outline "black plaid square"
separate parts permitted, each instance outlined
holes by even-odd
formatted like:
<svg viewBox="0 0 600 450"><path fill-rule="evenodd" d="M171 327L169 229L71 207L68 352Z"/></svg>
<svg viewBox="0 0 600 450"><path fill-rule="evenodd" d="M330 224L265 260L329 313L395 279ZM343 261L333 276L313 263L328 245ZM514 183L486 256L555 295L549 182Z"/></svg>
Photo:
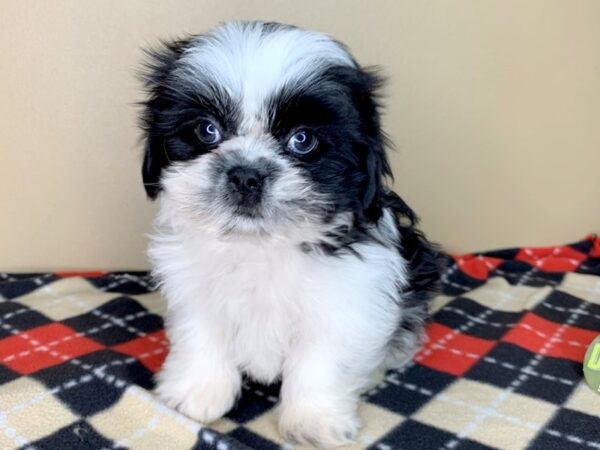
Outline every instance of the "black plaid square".
<svg viewBox="0 0 600 450"><path fill-rule="evenodd" d="M266 439L255 433L243 427L239 427L231 431L228 436L245 445L252 449L269 450L281 450L281 447L277 444L271 441Z"/></svg>
<svg viewBox="0 0 600 450"><path fill-rule="evenodd" d="M383 407L404 416L410 416L437 394L442 391L456 379L454 376L416 364L412 366L402 373L391 371L387 373L384 381L365 395L365 399L369 402Z"/></svg>
<svg viewBox="0 0 600 450"><path fill-rule="evenodd" d="M537 305L532 311L544 319L559 323L565 323L570 320L570 326L596 331L600 331L600 305L590 303L560 290L556 290L546 297L544 301Z"/></svg>
<svg viewBox="0 0 600 450"><path fill-rule="evenodd" d="M15 301L5 301L0 303L0 339L14 335L11 331L17 330L24 331L51 323L52 321L42 314L30 308Z"/></svg>
<svg viewBox="0 0 600 450"><path fill-rule="evenodd" d="M485 281L473 278L458 269L458 267L456 263L451 262L449 267L445 274L442 275L443 288L446 295L459 295L476 288L485 283Z"/></svg>
<svg viewBox="0 0 600 450"><path fill-rule="evenodd" d="M112 292L130 295L138 295L148 293L154 290L151 276L146 272L112 272L102 277L89 278L88 281L101 290L108 292Z"/></svg>
<svg viewBox="0 0 600 450"><path fill-rule="evenodd" d="M404 422L398 427L376 442L367 448L370 450L424 449L436 449L443 448L446 444L454 440L454 434L445 431L435 427L427 425L417 421L409 419ZM466 450L492 450L492 448L477 442L467 439L462 439L458 448Z"/></svg>
<svg viewBox="0 0 600 450"><path fill-rule="evenodd" d="M585 274L600 276L600 258L590 258L589 260L581 264L578 269L577 272Z"/></svg>
<svg viewBox="0 0 600 450"><path fill-rule="evenodd" d="M108 381L113 382L114 379L116 387L122 386L117 380L126 380L128 384L134 384L151 391L154 387L154 373L133 356L129 356L112 350L106 349L85 356L82 360L95 367L102 367Z"/></svg>
<svg viewBox="0 0 600 450"><path fill-rule="evenodd" d="M566 449L570 448L595 449L600 448L600 427L598 427L598 417L594 417L580 412L564 408L558 412L545 429L541 430L536 438L532 443L529 448L542 450L551 449ZM591 390L589 395L595 395Z"/></svg>
<svg viewBox="0 0 600 450"><path fill-rule="evenodd" d="M120 377L110 370L115 360L116 353L105 350L92 354L86 355L78 359L69 361L40 371L30 376L45 384L49 390L75 413L83 417L90 416L113 405L121 397L123 390L130 381L126 378Z"/></svg>
<svg viewBox="0 0 600 450"><path fill-rule="evenodd" d="M515 285L519 284L534 287L555 286L559 284L564 277L564 273L560 272L543 272L538 270L527 263L522 261L509 260L501 263L492 275L503 276L510 284Z"/></svg>
<svg viewBox="0 0 600 450"><path fill-rule="evenodd" d="M531 363L537 355L510 343L500 343L465 374L465 378L492 384L502 388L510 386L515 380L520 379L515 392L531 397L538 398L556 404L562 404L572 392L581 378L581 374L577 369L576 364L568 360L557 358L538 356L539 362L533 366Z"/></svg>
<svg viewBox="0 0 600 450"><path fill-rule="evenodd" d="M508 312L491 310L470 299L463 297L458 297L435 314L435 322L446 326L453 329L460 329L465 334L484 339L491 340L498 340L517 322L523 313Z"/></svg>
<svg viewBox="0 0 600 450"><path fill-rule="evenodd" d="M163 321L161 317L150 313L136 301L128 297L118 297L87 313L64 320L64 324L104 345L111 346L126 342L145 334L159 330L163 328Z"/></svg>
<svg viewBox="0 0 600 450"><path fill-rule="evenodd" d="M198 434L198 440L191 450L222 450L226 449L233 450L251 450L255 448L262 449L263 447L248 447L232 437L228 435L224 435L213 430L204 428ZM261 442L267 445L273 445L271 442L247 430L247 433L241 433L243 438L245 437L253 442L252 435L258 438L257 442ZM276 446L275 448L282 450ZM264 447L264 448L273 448L271 447Z"/></svg>
<svg viewBox="0 0 600 450"><path fill-rule="evenodd" d="M5 366L0 364L0 386L13 380L20 377L22 375L18 373Z"/></svg>
<svg viewBox="0 0 600 450"><path fill-rule="evenodd" d="M0 298L11 299L25 295L41 287L58 279L58 277L52 274L47 273L39 274L33 274L0 274Z"/></svg>
<svg viewBox="0 0 600 450"><path fill-rule="evenodd" d="M247 423L274 407L279 395L280 384L264 385L248 380L244 380L242 388L242 392L240 398L234 407L225 417L239 424Z"/></svg>
<svg viewBox="0 0 600 450"><path fill-rule="evenodd" d="M480 253L477 253L483 256L505 260L512 260L516 257L520 250L519 248L507 248L509 249L504 249L488 251Z"/></svg>
<svg viewBox="0 0 600 450"><path fill-rule="evenodd" d="M100 434L88 423L83 419L60 429L52 434L30 444L25 448L33 448L41 450L74 449L104 449L113 447L113 442Z"/></svg>

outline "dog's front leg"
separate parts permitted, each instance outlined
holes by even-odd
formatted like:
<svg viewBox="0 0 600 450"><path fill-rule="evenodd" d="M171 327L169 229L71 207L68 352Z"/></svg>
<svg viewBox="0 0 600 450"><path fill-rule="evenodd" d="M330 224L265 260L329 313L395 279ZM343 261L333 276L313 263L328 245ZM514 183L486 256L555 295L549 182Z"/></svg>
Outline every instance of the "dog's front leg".
<svg viewBox="0 0 600 450"><path fill-rule="evenodd" d="M372 322L359 311L352 312L351 307L333 317L329 323L317 322L319 329L305 330L297 339L284 366L280 403L278 407L280 433L286 438L319 447L332 447L352 442L361 425L357 413L360 392L368 386L372 372L380 365L384 357L387 339L384 323Z"/></svg>
<svg viewBox="0 0 600 450"><path fill-rule="evenodd" d="M227 342L214 322L188 316L172 322L177 324L177 328L171 328L169 335L172 345L170 352L157 378L156 394L167 404L193 419L205 424L218 419L231 409L241 389L241 375L228 356Z"/></svg>

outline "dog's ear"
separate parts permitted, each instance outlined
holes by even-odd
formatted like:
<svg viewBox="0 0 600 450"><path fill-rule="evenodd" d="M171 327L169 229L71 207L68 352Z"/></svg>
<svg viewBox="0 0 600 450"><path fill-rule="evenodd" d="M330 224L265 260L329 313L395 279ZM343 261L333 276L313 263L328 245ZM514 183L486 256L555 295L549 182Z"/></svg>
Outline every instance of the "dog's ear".
<svg viewBox="0 0 600 450"><path fill-rule="evenodd" d="M358 84L353 88L354 103L360 115L362 124L362 133L366 143L366 148L362 158L363 169L366 173L367 177L366 185L363 192L362 199L363 215L372 221L377 221L381 214L381 200L384 194L383 178L387 176L391 177L391 170L386 155L386 147L391 144L381 128L380 117L380 103L379 90L383 83L383 79L373 70L358 69Z"/></svg>
<svg viewBox="0 0 600 450"><path fill-rule="evenodd" d="M142 167L142 178L148 198L155 199L161 189L160 179L163 168L169 164L167 141L165 137L165 131L161 126L164 122L161 118L172 105L173 101L171 93L170 82L171 75L181 54L190 43L191 37L161 44L159 48L145 50L146 60L139 76L144 85L147 97L141 104L140 125L143 131L144 149L144 155Z"/></svg>
<svg viewBox="0 0 600 450"><path fill-rule="evenodd" d="M158 137L152 138L146 136L144 155L142 167L142 178L145 190L149 198L153 200L157 197L161 189L160 180L162 169L168 165L168 161L166 153L164 149L164 140Z"/></svg>

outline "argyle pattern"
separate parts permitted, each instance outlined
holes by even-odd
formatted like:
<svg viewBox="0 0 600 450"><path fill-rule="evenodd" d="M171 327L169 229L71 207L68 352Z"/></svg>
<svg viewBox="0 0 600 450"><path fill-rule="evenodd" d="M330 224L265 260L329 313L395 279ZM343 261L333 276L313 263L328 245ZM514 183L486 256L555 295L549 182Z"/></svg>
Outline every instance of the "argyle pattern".
<svg viewBox="0 0 600 450"><path fill-rule="evenodd" d="M391 450L458 449L600 449L600 397L583 382L582 362L587 346L600 332L600 238L590 237L576 244L544 248L520 248L451 257L443 278L443 291L432 304L432 320L427 329L428 341L406 368L388 372L380 383L364 394L359 411L366 424L351 449ZM237 406L224 418L204 428L160 402L152 395L153 375L163 363L169 347L163 328L164 301L154 289L149 274L142 272L115 272L107 273L0 274L0 449L192 449L239 450L303 449L282 439L277 432L273 409L278 399L278 386L265 386L246 380Z"/></svg>

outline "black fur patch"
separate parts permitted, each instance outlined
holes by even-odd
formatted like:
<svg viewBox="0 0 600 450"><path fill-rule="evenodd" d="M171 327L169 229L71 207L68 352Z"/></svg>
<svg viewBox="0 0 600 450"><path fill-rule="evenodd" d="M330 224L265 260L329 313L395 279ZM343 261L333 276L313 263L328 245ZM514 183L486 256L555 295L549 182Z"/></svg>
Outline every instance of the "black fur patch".
<svg viewBox="0 0 600 450"><path fill-rule="evenodd" d="M141 126L144 131L145 149L142 171L143 182L148 196L153 199L158 195L162 170L173 162L191 160L209 151L211 147L203 144L196 138L194 130L200 120L208 118L218 123L225 139L236 131L238 117L237 106L220 86L211 84L202 91L188 83L183 82L178 78L172 76L183 51L190 45L194 37L165 44L159 49L147 51L148 59L141 77L146 87L148 98L142 105Z"/></svg>
<svg viewBox="0 0 600 450"><path fill-rule="evenodd" d="M380 128L377 93L382 80L373 72L356 67L332 66L325 69L310 87L299 90L293 85L274 95L269 104L271 132L281 143L283 152L288 137L295 128L306 127L313 131L319 140L318 148L304 157L289 157L304 170L320 191L328 194L335 202L332 214L349 211L355 214L358 222L367 221L374 223L381 215L380 196L383 177L391 174L385 154L386 139Z"/></svg>

